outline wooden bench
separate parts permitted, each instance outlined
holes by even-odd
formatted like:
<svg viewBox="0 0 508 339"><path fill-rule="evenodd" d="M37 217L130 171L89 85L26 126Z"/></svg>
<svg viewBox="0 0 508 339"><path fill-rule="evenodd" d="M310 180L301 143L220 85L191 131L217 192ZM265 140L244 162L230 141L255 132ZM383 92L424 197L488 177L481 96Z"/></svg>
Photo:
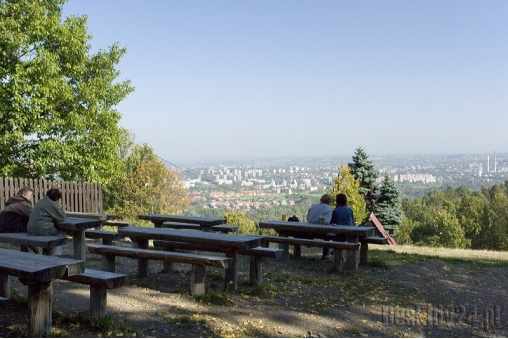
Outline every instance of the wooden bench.
<svg viewBox="0 0 508 339"><path fill-rule="evenodd" d="M107 312L107 289L114 289L123 286L127 276L123 274L89 269L86 269L82 274L61 278L64 280L89 285L90 287L90 313L93 317L97 317L99 319L103 319Z"/></svg>
<svg viewBox="0 0 508 339"><path fill-rule="evenodd" d="M269 242L279 243L279 247L283 249L284 253L284 258L289 258L289 244L296 245L314 247L326 247L334 250L334 270L339 271L347 270L354 271L358 269L358 257L360 245L359 243L338 242L321 240L306 239L274 236L264 236L263 241L267 247Z"/></svg>
<svg viewBox="0 0 508 339"><path fill-rule="evenodd" d="M101 230L86 230L85 233L85 238L94 239L102 239L102 244L105 245L112 245L114 241L120 240L125 238L116 232Z"/></svg>
<svg viewBox="0 0 508 339"><path fill-rule="evenodd" d="M262 262L263 258L269 258L280 259L283 255L283 250L279 249L264 247L257 247L250 249L240 249L238 253L240 255L245 255L250 257L250 266L249 283L252 285L261 286L262 282ZM169 251L182 250L216 252L223 252L224 250L219 247L206 244L193 244L182 242L154 240L152 245L156 248L162 248Z"/></svg>
<svg viewBox="0 0 508 339"><path fill-rule="evenodd" d="M163 222L162 225L163 228L183 229L199 230L203 230L202 229L201 225L197 224L186 223L178 222Z"/></svg>
<svg viewBox="0 0 508 339"><path fill-rule="evenodd" d="M108 220L104 222L103 225L110 226L125 227L129 226L133 226L135 224L131 222L113 221Z"/></svg>
<svg viewBox="0 0 508 339"><path fill-rule="evenodd" d="M26 233L0 233L0 242L5 243L16 245L20 245L21 251L27 252L27 246L41 247L43 255L53 255L55 247L65 244L67 241L67 237L62 233L58 235L52 236L33 236Z"/></svg>
<svg viewBox="0 0 508 339"><path fill-rule="evenodd" d="M367 266L369 261L368 256L368 245L369 243L374 244L384 245L388 244L388 242L387 238L381 237L364 237L360 239L361 246L360 251L360 265L362 265Z"/></svg>
<svg viewBox="0 0 508 339"><path fill-rule="evenodd" d="M239 228L239 226L221 225L216 225L211 227L211 230L215 232L220 232L226 234L230 232L237 232Z"/></svg>
<svg viewBox="0 0 508 339"><path fill-rule="evenodd" d="M138 259L138 275L143 278L147 276L148 272L148 264L147 260L157 260L184 263L192 265L190 288L191 295L199 295L205 293L205 280L206 266L227 268L232 262L231 258L215 256L210 256L161 251L135 248L130 248L117 246L97 245L88 245L90 253L102 255L106 257L106 265L103 269L110 272L115 272L115 257L119 256Z"/></svg>

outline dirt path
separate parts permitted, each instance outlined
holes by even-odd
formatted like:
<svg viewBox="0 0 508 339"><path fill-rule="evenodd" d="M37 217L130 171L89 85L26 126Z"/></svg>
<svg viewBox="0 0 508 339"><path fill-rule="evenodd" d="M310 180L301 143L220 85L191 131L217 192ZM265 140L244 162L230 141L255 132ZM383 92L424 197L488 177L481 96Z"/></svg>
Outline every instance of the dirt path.
<svg viewBox="0 0 508 339"><path fill-rule="evenodd" d="M135 279L136 261L121 258L117 265L117 271L129 274L131 278L125 287L108 291L108 311L115 323L108 328L96 328L91 331L83 323L83 311L88 309L89 292L87 286L61 281L54 283L54 307L57 311L54 317L54 335L80 337L291 337L508 337L508 295L505 290L508 267L485 268L463 263L447 263L439 260L431 259L388 267L360 268L357 274L331 274L331 261L321 261L319 249L302 248L303 259L282 261L268 260L264 267L265 282L260 290L248 286L248 264L245 257L240 260L239 292L220 299L223 271L211 268L207 277L208 297L201 301L188 296L189 266L177 265L179 273L161 274L161 263L151 263L151 273L148 279ZM26 336L26 303L8 302L0 310L0 337ZM89 256L86 267L99 268L101 258ZM12 284L18 294L26 294L26 287L13 280ZM64 254L70 254L70 248Z"/></svg>

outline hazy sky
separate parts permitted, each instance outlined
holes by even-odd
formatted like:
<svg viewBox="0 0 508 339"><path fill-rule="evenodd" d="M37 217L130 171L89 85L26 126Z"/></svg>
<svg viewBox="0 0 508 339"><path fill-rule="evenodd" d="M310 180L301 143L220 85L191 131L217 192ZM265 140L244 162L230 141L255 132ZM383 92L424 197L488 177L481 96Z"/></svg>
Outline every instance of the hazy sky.
<svg viewBox="0 0 508 339"><path fill-rule="evenodd" d="M164 159L176 163L189 160L270 157L351 156L360 145L371 155L508 152L508 1L405 1L326 1L268 0L236 1L70 0L64 7L64 16L87 14L92 50L104 49L116 42L128 49L119 66L120 80L130 79L135 89L117 108L123 116L120 124L135 133L137 143L147 142Z"/></svg>

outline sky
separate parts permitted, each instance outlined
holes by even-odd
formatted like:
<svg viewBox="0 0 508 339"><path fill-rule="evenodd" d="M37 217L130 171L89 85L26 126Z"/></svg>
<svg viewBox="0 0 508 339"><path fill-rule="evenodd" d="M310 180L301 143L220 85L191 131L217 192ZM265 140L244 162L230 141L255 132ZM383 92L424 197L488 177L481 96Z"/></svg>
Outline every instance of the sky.
<svg viewBox="0 0 508 339"><path fill-rule="evenodd" d="M127 48L127 52L116 68L121 72L118 81L129 79L136 89L115 108L123 115L119 124L134 133L138 144L148 143L157 155L172 163L202 160L352 156L359 146L370 155L508 153L508 1L430 0L421 1L257 0L248 1L142 0L69 0L63 7L63 17L87 15L92 53L116 43Z"/></svg>

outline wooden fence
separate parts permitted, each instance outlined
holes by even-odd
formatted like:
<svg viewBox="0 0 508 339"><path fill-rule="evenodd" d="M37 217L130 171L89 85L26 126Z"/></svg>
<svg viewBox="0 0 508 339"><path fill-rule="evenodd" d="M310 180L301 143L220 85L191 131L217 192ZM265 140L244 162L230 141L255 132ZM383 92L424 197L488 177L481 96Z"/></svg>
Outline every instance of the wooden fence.
<svg viewBox="0 0 508 339"><path fill-rule="evenodd" d="M85 183L58 181L44 180L9 178L0 178L0 210L3 210L6 202L8 198L15 195L19 189L25 186L32 188L34 191L34 204L51 188L59 188L62 193L61 203L64 210L70 212L103 213L103 198L101 185L96 183Z"/></svg>

